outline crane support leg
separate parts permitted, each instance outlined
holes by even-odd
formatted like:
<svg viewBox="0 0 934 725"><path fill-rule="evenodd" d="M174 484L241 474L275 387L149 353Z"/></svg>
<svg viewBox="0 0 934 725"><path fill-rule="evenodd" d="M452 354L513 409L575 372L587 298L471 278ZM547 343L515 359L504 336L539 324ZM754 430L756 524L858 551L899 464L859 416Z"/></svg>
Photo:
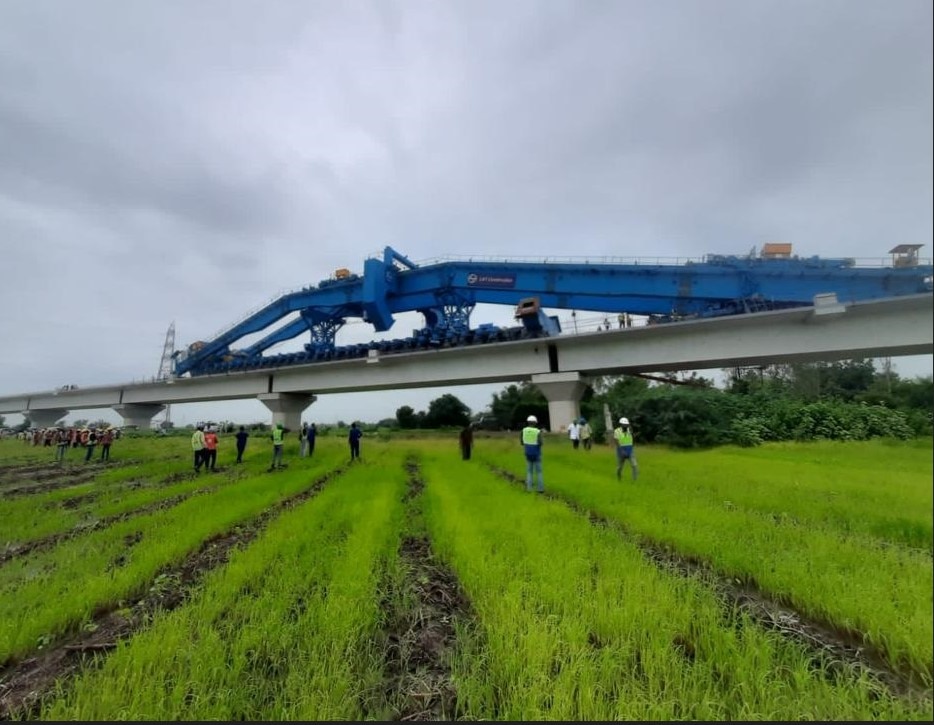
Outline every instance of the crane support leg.
<svg viewBox="0 0 934 725"><path fill-rule="evenodd" d="M124 404L113 406L113 410L119 414L123 419L124 426L135 426L139 429L144 430L152 429L152 419L166 408L166 405L152 404Z"/></svg>
<svg viewBox="0 0 934 725"><path fill-rule="evenodd" d="M534 374L531 378L531 383L540 390L548 401L550 424L552 432L566 430L569 424L574 420L580 417L580 400L586 388L586 384L578 372L563 372L559 373Z"/></svg>
<svg viewBox="0 0 934 725"><path fill-rule="evenodd" d="M307 393L267 393L258 395L259 400L272 411L272 425L274 426L281 422L288 429L294 432L300 431L302 412L316 400L317 396Z"/></svg>
<svg viewBox="0 0 934 725"><path fill-rule="evenodd" d="M384 263L377 259L366 259L364 266L364 274L362 286L362 306L367 320L376 331L386 331L393 325L394 320L387 302L388 286L387 274L388 268Z"/></svg>

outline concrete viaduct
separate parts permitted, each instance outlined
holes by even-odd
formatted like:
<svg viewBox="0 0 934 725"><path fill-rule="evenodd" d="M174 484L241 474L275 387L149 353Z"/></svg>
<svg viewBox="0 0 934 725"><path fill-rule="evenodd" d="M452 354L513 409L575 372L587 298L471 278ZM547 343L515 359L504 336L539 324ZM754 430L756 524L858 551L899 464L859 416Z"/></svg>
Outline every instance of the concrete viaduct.
<svg viewBox="0 0 934 725"><path fill-rule="evenodd" d="M147 428L167 404L258 398L271 410L273 424L281 422L294 430L300 427L301 414L319 395L361 391L528 381L537 386L548 400L552 429L562 429L579 414L579 401L589 379L596 376L748 366L782 363L927 354L934 352L934 295L921 294L848 304L839 303L834 295L817 296L812 306L792 309L578 334L424 351L375 355L364 358L159 381L0 397L0 413L26 413L37 427L50 426L73 410L113 408L127 424Z"/></svg>

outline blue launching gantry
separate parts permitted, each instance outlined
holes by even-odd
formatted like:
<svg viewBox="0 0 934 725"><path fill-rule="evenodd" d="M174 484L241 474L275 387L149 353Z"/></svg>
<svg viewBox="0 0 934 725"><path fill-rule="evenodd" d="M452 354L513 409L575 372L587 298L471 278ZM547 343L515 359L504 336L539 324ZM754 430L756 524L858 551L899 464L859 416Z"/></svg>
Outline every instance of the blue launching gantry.
<svg viewBox="0 0 934 725"><path fill-rule="evenodd" d="M834 293L841 304L931 291L932 265L921 265L916 252L923 245L900 245L891 250L892 266L857 267L854 260L791 257L791 244L766 244L760 255L739 256L707 255L703 261L680 264L451 261L419 266L387 245L381 258L366 258L362 276L340 268L333 277L277 299L211 340L196 342L173 354L175 376L200 375L365 356L372 350L393 352L512 340L560 334L558 318L544 314L545 308L645 315L653 322L737 314L812 305L816 295ZM425 325L408 337L337 347L336 335L349 318L361 319L379 333L392 328L395 314L414 311L422 314ZM469 317L478 303L514 306L520 325L509 329L486 323L471 329ZM302 351L264 356L268 348L307 332L310 336ZM266 330L293 313L299 315L245 348L231 349L243 337Z"/></svg>

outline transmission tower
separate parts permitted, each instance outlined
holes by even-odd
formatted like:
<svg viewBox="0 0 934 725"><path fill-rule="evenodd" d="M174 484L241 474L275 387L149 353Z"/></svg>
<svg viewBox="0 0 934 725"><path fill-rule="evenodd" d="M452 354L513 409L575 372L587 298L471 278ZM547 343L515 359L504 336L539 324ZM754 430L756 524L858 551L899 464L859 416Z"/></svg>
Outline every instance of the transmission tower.
<svg viewBox="0 0 934 725"><path fill-rule="evenodd" d="M157 380L168 380L172 375L172 355L174 351L175 339L175 324L173 320L167 331L163 351L157 376ZM164 422L169 424L171 406L167 404L165 410L165 415Z"/></svg>

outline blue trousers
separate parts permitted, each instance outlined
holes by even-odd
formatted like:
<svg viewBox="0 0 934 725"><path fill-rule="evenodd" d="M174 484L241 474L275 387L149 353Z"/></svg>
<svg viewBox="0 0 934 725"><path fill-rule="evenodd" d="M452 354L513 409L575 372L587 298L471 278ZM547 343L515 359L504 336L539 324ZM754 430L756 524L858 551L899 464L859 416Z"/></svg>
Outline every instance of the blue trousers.
<svg viewBox="0 0 934 725"><path fill-rule="evenodd" d="M538 483L538 490L543 493L544 489L542 465L541 458L531 459L527 459L526 486L526 491L531 491L537 473Z"/></svg>

